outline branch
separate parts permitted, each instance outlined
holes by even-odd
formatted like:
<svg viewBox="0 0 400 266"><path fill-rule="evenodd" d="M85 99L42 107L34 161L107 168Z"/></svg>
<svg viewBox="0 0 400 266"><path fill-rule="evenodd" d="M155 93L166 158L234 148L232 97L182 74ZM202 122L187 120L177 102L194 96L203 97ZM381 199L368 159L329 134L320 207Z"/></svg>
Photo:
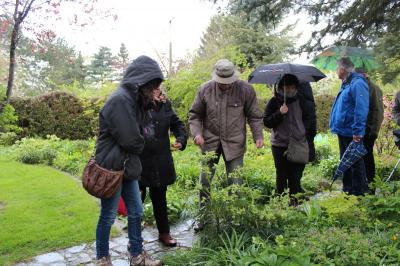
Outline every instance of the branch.
<svg viewBox="0 0 400 266"><path fill-rule="evenodd" d="M24 9L21 14L22 14L21 17L21 22L25 19L29 12L32 6L35 1L36 0L30 0L29 4Z"/></svg>

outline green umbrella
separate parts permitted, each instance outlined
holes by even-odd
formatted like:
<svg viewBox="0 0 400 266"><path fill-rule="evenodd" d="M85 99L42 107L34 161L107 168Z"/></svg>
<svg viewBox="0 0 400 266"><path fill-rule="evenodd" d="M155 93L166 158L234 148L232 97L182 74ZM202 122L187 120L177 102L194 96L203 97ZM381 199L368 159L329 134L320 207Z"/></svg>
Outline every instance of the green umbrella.
<svg viewBox="0 0 400 266"><path fill-rule="evenodd" d="M348 57L353 63L356 68L363 67L366 71L370 71L379 67L378 63L375 59L371 51L364 49L355 47L337 46L331 46L318 55L310 62L320 69L331 70L336 70L337 66L336 61L342 57Z"/></svg>

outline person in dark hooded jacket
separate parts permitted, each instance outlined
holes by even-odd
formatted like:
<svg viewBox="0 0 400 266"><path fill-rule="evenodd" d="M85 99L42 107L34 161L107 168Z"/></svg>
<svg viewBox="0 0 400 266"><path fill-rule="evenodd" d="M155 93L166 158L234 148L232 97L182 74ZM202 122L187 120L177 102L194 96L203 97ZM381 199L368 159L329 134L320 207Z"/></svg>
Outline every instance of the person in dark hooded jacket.
<svg viewBox="0 0 400 266"><path fill-rule="evenodd" d="M141 236L141 220L143 213L143 208L141 200L138 181L141 175L142 168L139 156L142 152L144 147L146 134L151 134L148 125L150 120L149 111L152 99L153 91L159 87L164 78L160 68L156 61L146 56L140 56L129 65L118 88L107 100L99 115L99 134L96 145L95 159L98 164L107 169L114 170L124 170L124 179L120 188L113 197L106 199L101 199L101 210L96 231L96 241L97 265L103 265L108 266L112 264L109 252L109 239L111 227L114 222L120 197L124 199L128 212L128 229L130 260L130 265L161 265L161 261L152 259L143 249L143 240Z"/></svg>
<svg viewBox="0 0 400 266"><path fill-rule="evenodd" d="M159 88L154 91L153 100L151 111L152 123L154 127L155 136L147 140L143 152L140 156L143 169L141 177L140 186L142 193L142 201L144 201L146 194L146 188L149 187L149 192L153 207L153 211L159 234L159 240L166 246L176 246L177 243L175 239L171 237L167 209L167 197L166 199L167 186L173 184L176 179L176 175L171 150L184 150L187 142L187 135L184 123L181 121L172 108L171 103L166 97L165 93ZM176 139L172 146L170 144L169 132L172 132Z"/></svg>
<svg viewBox="0 0 400 266"><path fill-rule="evenodd" d="M312 161L315 153L313 141L316 134L316 122L315 105L311 97L306 97L302 94L298 93L301 86L299 81L296 76L289 74L285 74L280 80L277 87L274 92L274 95L267 104L265 109L263 121L265 126L272 129L272 133L270 139L272 152L274 159L276 171L276 189L277 193L282 194L288 187L290 195L302 192L301 183L301 178L306 164L295 163L288 160L284 154L288 148L290 136L300 139L306 138L309 145L310 159Z"/></svg>

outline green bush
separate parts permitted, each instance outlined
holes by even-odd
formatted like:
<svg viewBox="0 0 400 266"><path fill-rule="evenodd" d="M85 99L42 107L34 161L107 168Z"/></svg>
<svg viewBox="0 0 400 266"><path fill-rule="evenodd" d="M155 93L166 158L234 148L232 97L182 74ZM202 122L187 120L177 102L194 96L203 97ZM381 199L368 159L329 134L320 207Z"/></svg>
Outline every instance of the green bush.
<svg viewBox="0 0 400 266"><path fill-rule="evenodd" d="M65 92L58 91L31 98L13 98L11 102L17 112L19 119L19 124L23 130L20 137L29 136L45 137L48 135L55 135L63 139L87 139L97 135L98 113L104 101L103 99L96 99L90 100L80 99L73 95Z"/></svg>
<svg viewBox="0 0 400 266"><path fill-rule="evenodd" d="M47 139L31 138L24 138L16 142L16 144L12 146L12 153L15 154L16 159L24 163L35 164L44 164L52 166L56 168L74 175L79 175L82 173L83 169L94 150L94 139L88 140L62 140L54 136L48 136Z"/></svg>
<svg viewBox="0 0 400 266"><path fill-rule="evenodd" d="M320 172L323 177L328 178L332 178L333 175L335 171L339 164L339 157L338 157L334 156L336 157L331 157L327 159L321 161L319 165Z"/></svg>
<svg viewBox="0 0 400 266"><path fill-rule="evenodd" d="M323 133L328 132L329 128L329 118L331 109L335 99L335 97L331 95L327 94L321 94L315 96L316 111L317 117L317 131L321 133Z"/></svg>
<svg viewBox="0 0 400 266"><path fill-rule="evenodd" d="M41 152L37 150L30 150L23 152L18 158L18 160L24 163L29 164L38 164L42 162L42 159Z"/></svg>

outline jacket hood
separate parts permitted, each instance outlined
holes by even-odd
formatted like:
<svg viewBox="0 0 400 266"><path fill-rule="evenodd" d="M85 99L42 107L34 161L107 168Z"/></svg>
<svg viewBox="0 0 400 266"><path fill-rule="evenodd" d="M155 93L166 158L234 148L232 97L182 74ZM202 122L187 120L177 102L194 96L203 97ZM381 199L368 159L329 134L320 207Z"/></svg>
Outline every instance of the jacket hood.
<svg viewBox="0 0 400 266"><path fill-rule="evenodd" d="M132 61L128 67L125 71L123 78L121 82L121 86L128 87L126 88L137 90L139 86L141 86L154 79L158 78L164 80L163 74L157 62L151 58L147 56L140 56Z"/></svg>
<svg viewBox="0 0 400 266"><path fill-rule="evenodd" d="M284 100L284 97L279 93L278 92L278 88L276 87L278 86L274 87L274 96L276 97L280 104L283 104ZM293 97L286 96L286 103L289 104L297 100L298 99L299 89L300 88L297 88L297 92L296 95L292 96Z"/></svg>
<svg viewBox="0 0 400 266"><path fill-rule="evenodd" d="M350 76L348 77L344 83L350 83L354 80L358 80L361 79L368 83L368 80L364 77L365 76L356 72L352 72Z"/></svg>

